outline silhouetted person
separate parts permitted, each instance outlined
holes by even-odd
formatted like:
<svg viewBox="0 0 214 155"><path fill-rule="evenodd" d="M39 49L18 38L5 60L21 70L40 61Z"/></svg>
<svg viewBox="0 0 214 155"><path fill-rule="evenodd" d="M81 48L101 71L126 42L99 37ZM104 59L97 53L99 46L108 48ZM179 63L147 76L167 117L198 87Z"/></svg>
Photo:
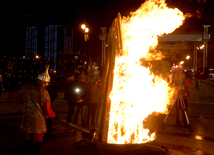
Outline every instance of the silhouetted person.
<svg viewBox="0 0 214 155"><path fill-rule="evenodd" d="M74 74L69 74L64 86L65 98L66 102L67 100L68 106L68 111L67 116L66 118L68 122L71 122L71 119L74 113L75 96L76 94L75 89L75 85L76 83Z"/></svg>

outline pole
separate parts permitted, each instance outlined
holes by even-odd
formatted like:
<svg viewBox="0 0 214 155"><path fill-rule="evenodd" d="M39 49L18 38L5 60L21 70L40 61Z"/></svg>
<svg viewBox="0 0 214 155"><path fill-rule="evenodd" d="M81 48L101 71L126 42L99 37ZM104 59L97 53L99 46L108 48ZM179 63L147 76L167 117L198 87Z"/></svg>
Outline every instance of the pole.
<svg viewBox="0 0 214 155"><path fill-rule="evenodd" d="M208 27L209 29L210 25L203 25L204 29L204 37L203 35L204 42L203 57L203 67L204 71L206 67L207 69L207 59L208 45L208 40L210 36L208 34Z"/></svg>
<svg viewBox="0 0 214 155"><path fill-rule="evenodd" d="M103 69L102 81L101 92L100 101L99 108L98 106L99 111L97 117L97 125L96 132L94 140L97 141L103 142L107 142L108 138L108 134L109 116L110 111L111 101L109 97L110 94L113 86L114 70L116 55L121 55L122 53L122 48L121 21L120 23L121 17L119 12L118 15L113 22L111 27L109 31L107 40L108 46L107 50L105 63Z"/></svg>
<svg viewBox="0 0 214 155"><path fill-rule="evenodd" d="M84 33L84 55L86 55L86 33Z"/></svg>
<svg viewBox="0 0 214 155"><path fill-rule="evenodd" d="M196 43L194 43L194 49L193 53L194 51L193 56L193 68L194 74L196 72L197 62L197 50Z"/></svg>
<svg viewBox="0 0 214 155"><path fill-rule="evenodd" d="M59 119L60 121L65 123L71 126L77 130L83 132L88 133L92 135L94 135L94 131L86 128L84 128L74 123L70 123L66 122L66 120Z"/></svg>
<svg viewBox="0 0 214 155"><path fill-rule="evenodd" d="M100 39L102 42L102 55L101 66L103 67L105 62L106 56L106 27L102 27L100 28L102 31L102 37L101 35Z"/></svg>

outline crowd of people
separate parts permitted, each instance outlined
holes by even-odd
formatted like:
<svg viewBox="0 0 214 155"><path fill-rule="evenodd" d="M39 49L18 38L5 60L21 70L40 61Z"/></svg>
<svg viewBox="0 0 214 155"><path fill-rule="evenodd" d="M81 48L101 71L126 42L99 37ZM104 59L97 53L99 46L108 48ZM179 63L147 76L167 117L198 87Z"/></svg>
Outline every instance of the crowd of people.
<svg viewBox="0 0 214 155"><path fill-rule="evenodd" d="M91 62L88 65L81 60L77 61L73 60L70 61L66 60L61 61L60 59L55 63L51 60L49 61L46 57L44 60L40 59L23 59L25 58L7 57L5 54L1 60L1 73L0 71L1 79L1 85L2 91L10 91L15 92L13 96L15 101L23 105L23 114L21 127L25 133L25 141L23 142L24 154L33 151L33 154L40 154L40 146L43 141L45 134L51 135L52 129L53 131L51 118L56 118L57 114L52 109L52 104L57 96L57 92L61 91L65 93L64 99L68 102L68 112L66 118L68 123L75 123L87 128L96 128L95 122L101 87L101 78L98 74L94 74L96 64ZM83 117L80 125L78 119L79 116ZM70 132L76 133L76 130L72 128ZM82 108L82 115L80 115L80 111ZM52 69L57 65L56 70Z"/></svg>
<svg viewBox="0 0 214 155"><path fill-rule="evenodd" d="M57 83L59 91L63 89L62 85L63 86L66 80L68 74L73 73L75 73L77 79L80 72L79 68L83 68L85 71L90 76L91 72L96 64L95 62L89 62L88 64L82 60L74 60L76 59L69 60L65 60L57 59L59 60L54 60L54 58L49 59L47 58L25 58L21 57L11 56L4 55L4 56L0 58L0 81L1 87L0 91L15 91L22 87L24 85L28 83L32 82L37 78L38 74L44 71L46 65L49 65L49 72L52 81Z"/></svg>

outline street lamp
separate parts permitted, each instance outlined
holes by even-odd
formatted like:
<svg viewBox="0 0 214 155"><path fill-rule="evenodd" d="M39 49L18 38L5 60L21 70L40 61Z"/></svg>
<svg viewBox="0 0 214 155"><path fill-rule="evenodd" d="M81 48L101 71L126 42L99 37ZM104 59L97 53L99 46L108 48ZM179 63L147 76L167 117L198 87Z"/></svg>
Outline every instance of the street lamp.
<svg viewBox="0 0 214 155"><path fill-rule="evenodd" d="M187 71L189 67L190 69L191 67L189 64L189 62L190 56L188 55L186 56L187 64Z"/></svg>
<svg viewBox="0 0 214 155"><path fill-rule="evenodd" d="M89 28L87 28L85 24L82 24L81 27L84 31L84 38L86 42L89 38L88 34L89 30Z"/></svg>
<svg viewBox="0 0 214 155"><path fill-rule="evenodd" d="M204 48L204 44L200 46L200 49L203 49Z"/></svg>
<svg viewBox="0 0 214 155"><path fill-rule="evenodd" d="M179 66L182 70L183 68L183 66L182 66L184 63L184 61L182 61L180 62L178 68Z"/></svg>
<svg viewBox="0 0 214 155"><path fill-rule="evenodd" d="M82 24L81 27L84 31L84 54L86 54L85 49L87 39L88 41L89 39L88 31L89 33L89 28L87 28L85 24Z"/></svg>
<svg viewBox="0 0 214 155"><path fill-rule="evenodd" d="M188 54L186 57L187 61L190 57Z"/></svg>
<svg viewBox="0 0 214 155"><path fill-rule="evenodd" d="M194 63L193 61L193 68L195 73L197 66L198 68L198 52L204 48L205 47L203 43L202 45L198 46L196 46L196 49L194 55L194 61L193 59ZM200 54L201 56L201 53ZM203 63L203 60L202 61ZM200 62L200 64L201 64L201 63Z"/></svg>
<svg viewBox="0 0 214 155"><path fill-rule="evenodd" d="M88 33L89 32L89 28L85 28L85 33Z"/></svg>
<svg viewBox="0 0 214 155"><path fill-rule="evenodd" d="M81 27L83 30L87 27L86 26L85 24L82 24Z"/></svg>

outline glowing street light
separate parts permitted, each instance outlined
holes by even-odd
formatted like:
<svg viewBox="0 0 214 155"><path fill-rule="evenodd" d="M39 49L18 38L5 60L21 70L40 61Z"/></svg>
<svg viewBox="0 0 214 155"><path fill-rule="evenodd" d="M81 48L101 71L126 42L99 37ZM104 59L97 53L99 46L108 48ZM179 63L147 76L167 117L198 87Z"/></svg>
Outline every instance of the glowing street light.
<svg viewBox="0 0 214 155"><path fill-rule="evenodd" d="M80 92L80 89L78 88L77 87L75 91L78 93Z"/></svg>
<svg viewBox="0 0 214 155"><path fill-rule="evenodd" d="M85 24L82 24L81 27L83 30L87 27L86 26Z"/></svg>
<svg viewBox="0 0 214 155"><path fill-rule="evenodd" d="M188 68L192 67L190 65L190 59L189 61L190 57L188 54L186 57L187 62L186 60L187 64L187 68Z"/></svg>
<svg viewBox="0 0 214 155"><path fill-rule="evenodd" d="M200 45L200 49L203 49L204 47L204 43L201 47Z"/></svg>
<svg viewBox="0 0 214 155"><path fill-rule="evenodd" d="M197 47L197 50L202 49L204 48L204 44L199 47L197 45L196 49Z"/></svg>
<svg viewBox="0 0 214 155"><path fill-rule="evenodd" d="M85 40L84 45L84 54L86 54L85 50L86 46L85 48L86 44L85 42L88 40L89 40L89 34L88 36L89 28L87 28L85 24L82 24L81 27L84 31L84 42Z"/></svg>
<svg viewBox="0 0 214 155"><path fill-rule="evenodd" d="M82 24L81 27L84 31L85 29L85 33L88 33L89 32L89 28L87 28L85 24Z"/></svg>
<svg viewBox="0 0 214 155"><path fill-rule="evenodd" d="M186 56L187 61L190 57L189 54L188 56Z"/></svg>
<svg viewBox="0 0 214 155"><path fill-rule="evenodd" d="M180 65L185 63L183 62L185 61L182 61L181 60Z"/></svg>
<svg viewBox="0 0 214 155"><path fill-rule="evenodd" d="M85 33L88 33L89 32L89 28L85 28Z"/></svg>

